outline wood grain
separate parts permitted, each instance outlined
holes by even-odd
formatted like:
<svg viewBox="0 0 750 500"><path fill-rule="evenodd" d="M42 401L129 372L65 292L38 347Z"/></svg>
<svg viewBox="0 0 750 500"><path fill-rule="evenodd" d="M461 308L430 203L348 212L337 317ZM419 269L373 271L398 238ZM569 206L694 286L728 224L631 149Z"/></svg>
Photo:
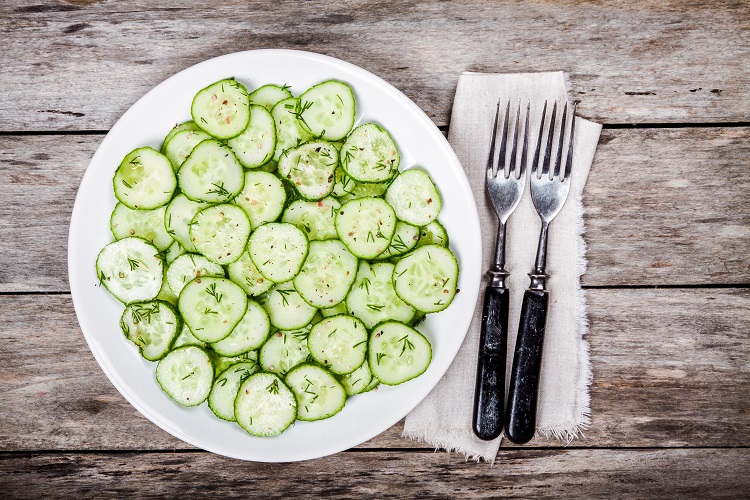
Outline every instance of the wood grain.
<svg viewBox="0 0 750 500"><path fill-rule="evenodd" d="M690 285L750 283L750 175L750 127L710 129L700 128L625 130L607 130L603 131L584 194L588 270L583 279L583 285Z"/></svg>
<svg viewBox="0 0 750 500"><path fill-rule="evenodd" d="M592 425L574 446L611 447L750 446L750 408L746 402L750 387L750 343L746 342L750 325L750 290L718 289L679 290L608 289L589 291L590 339L594 379L592 390ZM68 295L10 295L0 300L0 314L5 320L0 326L0 360L4 360L0 376L0 400L9 402L0 413L0 450L158 450L190 448L147 421L118 394L94 361L78 327ZM401 423L360 447L365 448L412 448L429 447L400 438ZM540 447L561 447L564 443L537 437L530 445Z"/></svg>
<svg viewBox="0 0 750 500"><path fill-rule="evenodd" d="M569 71L573 95L581 98L580 114L604 123L707 122L745 121L750 114L750 4L739 1L690 2L651 0L582 4L579 0L498 3L479 0L439 2L337 0L314 5L290 1L273 2L230 0L218 5L214 2L160 1L158 7L148 1L116 2L39 0L33 4L12 0L0 6L0 32L4 33L4 49L0 55L0 119L0 130L106 130L144 93L174 73L211 57L246 49L279 48L306 50L334 56L363 67L386 79L415 101L439 125L447 125L457 78L462 71L499 72Z"/></svg>
<svg viewBox="0 0 750 500"><path fill-rule="evenodd" d="M214 2L63 0L7 1L0 5L0 96L0 265L0 367L0 495L4 498L174 496L376 498L573 497L596 498L742 498L750 496L750 341L750 126L750 1L615 0L610 2L457 0L450 2L343 0L320 2L233 0ZM263 48L299 49L331 55L373 71L412 98L437 125L447 128L456 83L461 71L502 72L565 70L569 73L572 97L581 99L579 114L607 124L655 124L652 128L604 130L585 195L589 267L586 276L593 372L591 427L568 447L539 437L525 448L504 443L495 465L467 463L460 454L434 453L428 446L400 438L401 423L354 449L308 463L258 464L227 459L192 448L144 419L111 385L91 355L75 317L67 281L67 234L73 202L82 176L103 135L136 100L166 78L198 62L226 53ZM674 123L697 125L689 128L663 128ZM261 70L253 84L264 83Z"/></svg>
<svg viewBox="0 0 750 500"><path fill-rule="evenodd" d="M604 130L584 196L589 266L582 283L591 286L750 283L750 205L742 202L750 200L750 127L704 129L700 128ZM0 246L2 258L13 263L13 272L0 274L0 292L68 291L67 274L67 243L69 220L78 186L89 161L102 139L99 135L0 136L0 185L4 186L4 203L0 204Z"/></svg>
<svg viewBox="0 0 750 500"><path fill-rule="evenodd" d="M341 453L330 457L301 463L271 464L247 463L204 453L42 454L0 454L0 488L12 498L44 498L51 492L60 497L171 497L176 495L192 497L255 498L261 491L263 498L499 498L651 498L655 496L677 498L736 498L745 496L750 489L750 452L746 449L693 449L647 450L524 450L502 451L495 466L468 462L455 455L424 452L402 453L390 451Z"/></svg>

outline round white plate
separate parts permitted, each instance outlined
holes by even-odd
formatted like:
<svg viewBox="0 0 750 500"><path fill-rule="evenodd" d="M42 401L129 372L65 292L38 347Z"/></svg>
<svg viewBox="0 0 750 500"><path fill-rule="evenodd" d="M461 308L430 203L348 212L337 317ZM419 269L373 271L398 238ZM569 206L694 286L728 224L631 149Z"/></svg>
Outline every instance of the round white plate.
<svg viewBox="0 0 750 500"><path fill-rule="evenodd" d="M305 52L285 50L259 50L230 54L205 61L176 74L151 90L129 109L112 128L93 157L81 183L74 206L70 228L68 264L71 291L78 319L92 353L114 386L138 411L167 432L197 447L226 456L255 461L274 462L296 461L321 457L361 444L398 422L428 394L452 363L469 326L479 291L481 268L481 239L475 202L463 169L441 132L411 100L385 81L356 66L331 57ZM156 364L143 359L121 333L118 322L124 307L98 284L94 263L99 251L113 239L109 231L109 217L116 202L112 187L112 175L123 157L134 148L144 146L159 148L163 138L175 124L190 119L190 104L195 93L212 82L233 76L250 90L267 83L289 84L295 96L314 84L331 78L345 81L354 89L357 107L357 123L376 122L388 129L400 148L402 169L418 166L430 172L445 202L439 218L449 232L451 248L460 263L459 293L448 310L430 315L419 327L433 345L433 360L425 374L398 387L381 386L375 391L349 398L344 409L332 418L317 422L297 422L277 438L257 438L249 435L237 425L217 419L206 405L187 409L172 401L157 385L154 375Z"/></svg>

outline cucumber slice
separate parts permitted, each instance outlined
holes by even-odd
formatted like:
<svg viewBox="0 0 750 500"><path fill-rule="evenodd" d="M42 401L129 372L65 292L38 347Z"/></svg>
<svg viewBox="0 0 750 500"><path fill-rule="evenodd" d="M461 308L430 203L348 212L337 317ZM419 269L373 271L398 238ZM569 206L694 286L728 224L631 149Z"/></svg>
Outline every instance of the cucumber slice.
<svg viewBox="0 0 750 500"><path fill-rule="evenodd" d="M313 421L328 418L341 411L345 405L346 391L339 381L325 369L312 364L302 364L291 371L285 376L285 381L292 390L297 400L297 419L304 421Z"/></svg>
<svg viewBox="0 0 750 500"><path fill-rule="evenodd" d="M127 237L135 236L140 237L151 243L160 251L167 249L174 240L166 230L164 222L166 207L164 206L151 210L134 210L119 202L113 210L110 220L110 228L115 239L121 239Z"/></svg>
<svg viewBox="0 0 750 500"><path fill-rule="evenodd" d="M394 288L400 298L420 311L427 313L442 311L449 306L455 296L458 276L458 265L455 257L449 249L436 245L425 245L415 250L401 259L396 265L393 272Z"/></svg>
<svg viewBox="0 0 750 500"><path fill-rule="evenodd" d="M208 398L208 405L214 414L223 420L232 421L236 421L234 410L234 403L238 393L240 385L248 378L259 369L257 363L240 362L232 365L220 373L217 377L214 383Z"/></svg>
<svg viewBox="0 0 750 500"><path fill-rule="evenodd" d="M250 105L250 120L246 129L239 135L231 139L227 143L245 168L257 168L271 160L275 151L276 141L276 135L274 121L270 113L266 108L256 105Z"/></svg>
<svg viewBox="0 0 750 500"><path fill-rule="evenodd" d="M214 378L214 370L211 360L205 350L195 346L185 346L171 351L163 358L159 362L156 369L156 377L157 381L166 394L178 403L184 406L196 406L205 401L210 392Z"/></svg>
<svg viewBox="0 0 750 500"><path fill-rule="evenodd" d="M389 321L377 326L370 335L368 357L371 373L382 383L388 385L397 385L412 379L424 373L431 361L432 353L430 342L419 332L399 322Z"/></svg>
<svg viewBox="0 0 750 500"><path fill-rule="evenodd" d="M348 395L351 396L365 392L368 386L374 377L372 375L369 367L369 363L363 362L361 366L349 374L338 377Z"/></svg>
<svg viewBox="0 0 750 500"><path fill-rule="evenodd" d="M250 103L262 106L270 111L277 102L293 97L287 85L281 86L273 84L268 84L260 87L249 94Z"/></svg>
<svg viewBox="0 0 750 500"><path fill-rule="evenodd" d="M295 98L289 98L278 102L271 110L276 129L276 148L274 153L273 160L278 162L282 154L287 150L298 146L313 139L313 137L303 126L298 118L297 109L299 105L299 101Z"/></svg>
<svg viewBox="0 0 750 500"><path fill-rule="evenodd" d="M316 312L315 307L309 305L300 295L295 289L293 283L290 281L277 285L264 295L258 298L260 303L269 315L270 321L274 327L286 330L292 330L302 328L311 322Z"/></svg>
<svg viewBox="0 0 750 500"><path fill-rule="evenodd" d="M247 248L249 254L260 273L266 278L277 283L285 282L294 278L299 272L308 252L308 240L301 230L291 224L281 223L266 223L257 228L250 237Z"/></svg>
<svg viewBox="0 0 750 500"><path fill-rule="evenodd" d="M241 192L232 202L241 207L248 215L252 228L256 228L262 224L276 220L282 212L286 201L286 191L281 180L273 174L263 171L247 171L244 175L244 186Z"/></svg>
<svg viewBox="0 0 750 500"><path fill-rule="evenodd" d="M296 200L287 207L282 216L282 222L290 223L305 231L309 240L325 240L338 238L335 227L335 213L342 206L335 198L327 197L317 201L310 201Z"/></svg>
<svg viewBox="0 0 750 500"><path fill-rule="evenodd" d="M165 356L170 349L174 340L182 328L182 320L172 305L167 302L159 300L130 304L124 310L120 320L120 326L126 338L135 344L144 358L150 361L156 361Z"/></svg>
<svg viewBox="0 0 750 500"><path fill-rule="evenodd" d="M212 276L215 277L224 277L224 270L222 266L212 262L202 255L187 253L177 258L168 266L166 278L170 288L178 297L185 285L196 278Z"/></svg>
<svg viewBox="0 0 750 500"><path fill-rule="evenodd" d="M398 148L388 132L380 126L370 123L359 126L352 131L341 148L341 165L348 176L358 182L382 182L392 179L398 171L400 160Z"/></svg>
<svg viewBox="0 0 750 500"><path fill-rule="evenodd" d="M357 184L352 178L347 175L343 169L339 165L334 172L334 186L331 193L331 196L338 198L344 197L352 194Z"/></svg>
<svg viewBox="0 0 750 500"><path fill-rule="evenodd" d="M390 184L390 180L386 182L374 183L366 183L356 182L353 190L350 195L352 199L366 197L381 197L387 190Z"/></svg>
<svg viewBox="0 0 750 500"><path fill-rule="evenodd" d="M179 186L184 194L193 201L213 203L222 203L229 202L242 191L244 184L244 171L234 154L228 147L214 140L206 140L197 145L178 172Z"/></svg>
<svg viewBox="0 0 750 500"><path fill-rule="evenodd" d="M362 393L370 392L370 391L374 390L378 389L377 388L380 384L380 382L376 377L372 376L372 377L369 384L362 390ZM368 371L369 369L369 363L364 363L368 365Z"/></svg>
<svg viewBox="0 0 750 500"><path fill-rule="evenodd" d="M223 356L237 356L246 352L260 348L267 338L270 331L270 324L269 317L265 310L255 301L248 300L247 309L243 317L237 325L232 331L229 336L211 345L214 351Z"/></svg>
<svg viewBox="0 0 750 500"><path fill-rule="evenodd" d="M194 97L191 107L191 114L194 122L203 130L212 136L219 139L229 139L237 136L245 130L248 125L250 118L248 93L243 85L233 79L225 79L212 84L199 91Z"/></svg>
<svg viewBox="0 0 750 500"><path fill-rule="evenodd" d="M386 250L376 258L379 259L387 259L400 256L406 253L416 247L420 238L420 228L401 221L398 221L390 244Z"/></svg>
<svg viewBox="0 0 750 500"><path fill-rule="evenodd" d="M331 194L336 197L343 203L352 199L366 197L381 197L386 191L391 181L376 183L365 183L357 182L347 175L342 168L338 167L334 173L334 187Z"/></svg>
<svg viewBox="0 0 750 500"><path fill-rule="evenodd" d="M241 287L228 279L215 277L199 277L190 282L183 288L179 298L179 309L184 321L188 326L195 337L206 342L216 342L228 336L245 314L247 306L247 296Z"/></svg>
<svg viewBox="0 0 750 500"><path fill-rule="evenodd" d="M379 323L386 320L395 320L407 323L415 316L415 309L400 298L395 292L392 280L394 264L384 262L371 265L364 261L359 264L357 279L347 297L346 301L347 307L351 314L358 317L369 330Z"/></svg>
<svg viewBox="0 0 750 500"><path fill-rule="evenodd" d="M319 309L312 319L309 325L307 325L311 327L318 323L324 319L324 317L321 313Z"/></svg>
<svg viewBox="0 0 750 500"><path fill-rule="evenodd" d="M176 307L178 302L178 297L170 288L166 278L166 273L164 274L161 287L158 293L154 300L161 300L169 303Z"/></svg>
<svg viewBox="0 0 750 500"><path fill-rule="evenodd" d="M276 161L272 160L257 169L258 170L270 173L274 173L278 171L277 170L278 165Z"/></svg>
<svg viewBox="0 0 750 500"><path fill-rule="evenodd" d="M208 134L199 130L185 130L177 133L164 145L164 153L170 161L175 171L178 171L183 164L197 145L204 141L213 138Z"/></svg>
<svg viewBox="0 0 750 500"><path fill-rule="evenodd" d="M170 264L178 257L186 253L186 249L177 241L173 241L171 245L167 249L165 256L166 263Z"/></svg>
<svg viewBox="0 0 750 500"><path fill-rule="evenodd" d="M391 184L386 192L385 199L393 207L397 217L401 220L416 226L426 226L437 218L442 206L441 198L430 176L422 170L416 169L410 169L400 173Z"/></svg>
<svg viewBox="0 0 750 500"><path fill-rule="evenodd" d="M138 237L128 237L108 244L99 253L96 263L96 271L100 281L113 296L125 304L154 299L162 286L163 276L163 262L157 250L153 245Z"/></svg>
<svg viewBox="0 0 750 500"><path fill-rule="evenodd" d="M282 380L274 374L260 372L252 375L240 385L234 404L234 411L237 423L251 435L265 437L279 435L293 423L296 417L297 407L295 396Z"/></svg>
<svg viewBox="0 0 750 500"><path fill-rule="evenodd" d="M173 198L167 206L165 211L164 222L165 227L168 234L177 241L189 252L197 252L189 233L190 223L197 213L201 210L211 205L209 203L197 202L189 199L184 194L180 193Z"/></svg>
<svg viewBox="0 0 750 500"><path fill-rule="evenodd" d="M338 210L335 221L336 229L340 239L355 256L364 259L372 259L384 252L389 246L395 230L397 220L393 209L382 198L359 198L347 202Z"/></svg>
<svg viewBox="0 0 750 500"><path fill-rule="evenodd" d="M215 377L232 365L241 362L245 362L257 365L257 351L250 351L238 356L222 356L210 349L207 351L214 364L215 370Z"/></svg>
<svg viewBox="0 0 750 500"><path fill-rule="evenodd" d="M192 121L188 121L176 125L171 129L165 137L163 141L162 146L160 149L163 154L165 151L165 147L171 138L179 132L185 130L200 130L198 126Z"/></svg>
<svg viewBox="0 0 750 500"><path fill-rule="evenodd" d="M329 317L334 316L340 314L348 314L348 310L346 306L346 302L342 300L342 302L334 306L327 308L320 309L320 313L321 313L323 317Z"/></svg>
<svg viewBox="0 0 750 500"><path fill-rule="evenodd" d="M228 265L228 274L230 279L241 286L249 296L254 296L259 295L269 290L274 284L272 281L267 279L260 273L247 252L243 252L242 256L236 261Z"/></svg>
<svg viewBox="0 0 750 500"><path fill-rule="evenodd" d="M307 341L310 331L307 327L303 329L288 331L278 331L271 335L261 348L259 352L259 362L263 370L283 375L296 366L307 360L310 354Z"/></svg>
<svg viewBox="0 0 750 500"><path fill-rule="evenodd" d="M421 228L419 235L419 239L416 246L419 247L431 244L436 244L445 247L449 247L449 240L447 232L440 222L437 219L425 226Z"/></svg>
<svg viewBox="0 0 750 500"><path fill-rule="evenodd" d="M334 172L338 161L338 151L329 142L320 141L303 144L295 148L290 149L280 156L278 167L279 174L291 184L302 198L309 200L318 200L328 195L333 189Z"/></svg>
<svg viewBox="0 0 750 500"><path fill-rule="evenodd" d="M343 139L353 127L355 115L355 103L352 89L341 81L329 80L313 86L301 95L298 100L300 110L299 117L303 125L313 136L330 141L337 141Z"/></svg>
<svg viewBox="0 0 750 500"><path fill-rule="evenodd" d="M358 318L348 315L339 315L323 319L312 328L308 339L308 346L313 359L336 374L344 375L352 372L364 363L367 347L367 331L364 324Z"/></svg>
<svg viewBox="0 0 750 500"><path fill-rule="evenodd" d="M204 348L208 347L208 343L198 340L192 333L187 325L183 323L182 330L175 340L173 344L172 349L176 349L183 346L192 345Z"/></svg>
<svg viewBox="0 0 750 500"><path fill-rule="evenodd" d="M250 222L244 210L233 204L222 204L206 208L197 213L190 223L189 231L191 240L199 252L206 256L209 260L218 264L229 264L239 259L244 251L251 231Z"/></svg>
<svg viewBox="0 0 750 500"><path fill-rule="evenodd" d="M294 287L308 304L316 308L330 307L342 302L345 298L356 277L358 259L349 252L344 244L337 240L310 242L309 252L300 272L294 280Z"/></svg>
<svg viewBox="0 0 750 500"><path fill-rule="evenodd" d="M147 210L157 208L169 202L177 186L175 174L171 164L167 157L150 147L136 148L126 155L117 169L113 178L114 193L117 199L131 209L138 209Z"/></svg>

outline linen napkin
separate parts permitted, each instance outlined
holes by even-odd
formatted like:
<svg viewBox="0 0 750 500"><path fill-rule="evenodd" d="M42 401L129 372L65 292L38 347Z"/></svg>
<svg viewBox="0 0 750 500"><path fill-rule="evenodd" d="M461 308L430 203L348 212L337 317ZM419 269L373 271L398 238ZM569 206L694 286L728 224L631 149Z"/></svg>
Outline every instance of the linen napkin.
<svg viewBox="0 0 750 500"><path fill-rule="evenodd" d="M585 297L579 280L586 268L582 199L583 190L599 139L601 125L577 117L570 193L563 208L550 225L547 263L549 302L540 379L536 432L570 442L590 423L589 394L591 372L586 334L587 326ZM486 166L496 105L500 98L503 111L508 98L513 98L511 107L515 109L520 99L522 111L531 100L529 159L533 157L544 101L549 100L548 119L553 101L558 100L558 119L568 95L565 75L561 72L524 74L493 74L465 73L460 76L455 96L448 139L465 170L478 206L483 246L483 269L490 270L494 256L497 218L485 193ZM482 286L469 331L451 367L428 397L407 416L403 436L432 444L437 448L464 453L467 458L494 462L502 438L483 442L472 433L473 400L484 290ZM506 283L510 290L508 353L506 386L509 382L523 293L529 284L528 274L533 268L541 223L531 200L527 173L526 191L507 225L506 250L506 269L511 273Z"/></svg>

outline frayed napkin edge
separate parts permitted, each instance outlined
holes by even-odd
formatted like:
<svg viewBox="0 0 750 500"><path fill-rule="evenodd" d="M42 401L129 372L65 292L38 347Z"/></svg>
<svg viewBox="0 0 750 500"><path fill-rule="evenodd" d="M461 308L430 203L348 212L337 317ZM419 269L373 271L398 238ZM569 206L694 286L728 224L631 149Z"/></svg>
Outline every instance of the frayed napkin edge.
<svg viewBox="0 0 750 500"><path fill-rule="evenodd" d="M584 214L585 209L583 203L582 196L577 196L575 201L577 214L576 226L578 253L576 266L577 284L577 297L578 301L577 314L578 329L580 337L579 350L579 388L578 393L581 397L579 419L561 425L537 428L538 432L548 438L551 436L568 444L577 438L585 436L583 432L591 425L590 386L593 380L593 373L590 360L590 346L587 338L589 330L588 311L585 291L581 285L581 278L587 269L588 261L586 256L587 248L584 238L585 229Z"/></svg>
<svg viewBox="0 0 750 500"><path fill-rule="evenodd" d="M450 453L458 453L463 454L466 461L472 461L477 463L484 462L494 465L497 457L497 452L492 457L472 452L459 445L452 444L443 439L436 439L432 436L428 437L426 434L421 432L417 433L408 431L404 429L401 435L404 438L410 439L419 443L426 443L434 447L434 452L444 451ZM467 438L474 438L473 433L467 432L466 435Z"/></svg>

